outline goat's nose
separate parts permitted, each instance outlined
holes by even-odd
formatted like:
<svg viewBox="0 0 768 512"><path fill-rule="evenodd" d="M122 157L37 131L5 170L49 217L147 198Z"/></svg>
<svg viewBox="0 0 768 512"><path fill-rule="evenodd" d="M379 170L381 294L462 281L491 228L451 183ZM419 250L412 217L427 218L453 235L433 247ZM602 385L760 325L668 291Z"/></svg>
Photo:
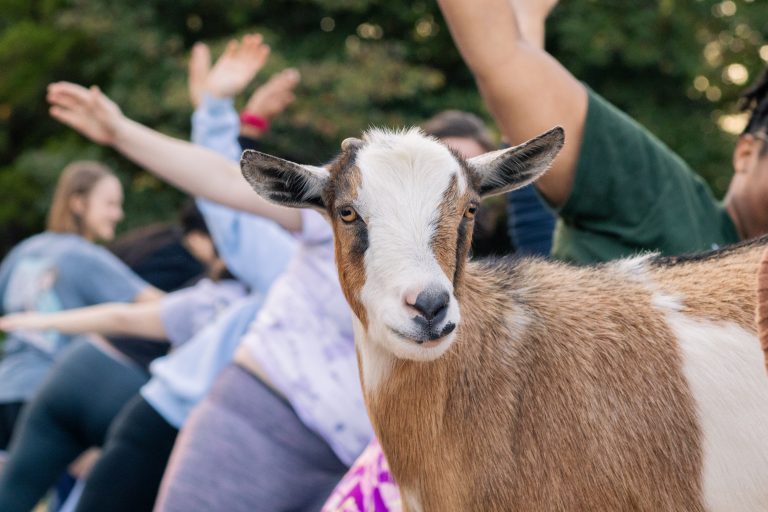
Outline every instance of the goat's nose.
<svg viewBox="0 0 768 512"><path fill-rule="evenodd" d="M450 300L450 296L448 292L444 290L440 291L434 290L426 290L419 293L412 307L422 315L427 322L435 324L440 322L445 318Z"/></svg>

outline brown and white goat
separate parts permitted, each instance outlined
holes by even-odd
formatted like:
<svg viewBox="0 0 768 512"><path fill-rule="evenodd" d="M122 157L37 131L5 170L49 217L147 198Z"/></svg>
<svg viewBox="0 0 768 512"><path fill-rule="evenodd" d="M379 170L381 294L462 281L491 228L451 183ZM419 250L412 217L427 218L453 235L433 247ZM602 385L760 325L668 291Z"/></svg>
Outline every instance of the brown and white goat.
<svg viewBox="0 0 768 512"><path fill-rule="evenodd" d="M337 264L343 290L356 316L355 327L362 382L369 414L409 511L626 511L768 511L768 386L754 324L756 271L765 240L694 258L660 258L649 255L586 268L533 259L468 262L473 214L481 197L522 187L543 173L564 143L559 127L520 146L465 160L417 130L395 133L372 130L362 140L347 139L338 158L326 167L303 166L255 152L244 153L243 174L261 195L282 205L317 208L328 215L335 231Z"/></svg>

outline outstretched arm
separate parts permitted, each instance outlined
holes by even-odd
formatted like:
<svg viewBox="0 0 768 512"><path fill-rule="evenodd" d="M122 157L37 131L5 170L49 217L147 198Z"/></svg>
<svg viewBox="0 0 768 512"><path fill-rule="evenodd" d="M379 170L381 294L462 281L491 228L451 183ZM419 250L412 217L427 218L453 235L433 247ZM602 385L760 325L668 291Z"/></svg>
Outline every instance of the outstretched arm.
<svg viewBox="0 0 768 512"><path fill-rule="evenodd" d="M564 126L566 136L566 144L550 170L536 182L538 188L552 205L561 206L568 198L572 187L587 110L587 95L584 86L558 62L543 50L544 20L554 4L551 0L438 0L454 39L465 61L473 73L486 103L506 138L513 144L521 143L556 125Z"/></svg>
<svg viewBox="0 0 768 512"><path fill-rule="evenodd" d="M261 198L254 192L243 178L238 165L211 151L178 139L172 138L150 129L125 117L117 105L108 98L95 86L88 89L72 83L58 82L48 86L48 100L52 105L50 112L54 118L78 131L95 142L112 146L129 159L171 184L193 195L204 197L218 203L269 218L292 232L302 229L299 211L274 205ZM249 52L258 51L255 40L248 45L244 43L233 50L226 50L232 58L248 56Z"/></svg>
<svg viewBox="0 0 768 512"><path fill-rule="evenodd" d="M167 336L161 320L160 300L139 303L111 303L53 313L18 313L0 317L0 330L9 332L16 330L45 330L52 329L68 334L91 333L106 335L125 335L164 341Z"/></svg>

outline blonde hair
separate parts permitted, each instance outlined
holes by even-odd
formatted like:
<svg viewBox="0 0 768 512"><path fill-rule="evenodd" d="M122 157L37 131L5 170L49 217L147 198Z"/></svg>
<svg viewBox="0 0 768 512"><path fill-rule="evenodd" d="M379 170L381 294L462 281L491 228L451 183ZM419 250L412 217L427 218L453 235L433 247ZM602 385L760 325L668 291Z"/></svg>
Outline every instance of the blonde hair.
<svg viewBox="0 0 768 512"><path fill-rule="evenodd" d="M114 172L107 166L95 161L75 161L65 167L57 182L47 220L47 229L54 232L83 234L84 227L80 216L72 210L71 203L72 198L78 196L85 198L99 181L107 177L115 177Z"/></svg>

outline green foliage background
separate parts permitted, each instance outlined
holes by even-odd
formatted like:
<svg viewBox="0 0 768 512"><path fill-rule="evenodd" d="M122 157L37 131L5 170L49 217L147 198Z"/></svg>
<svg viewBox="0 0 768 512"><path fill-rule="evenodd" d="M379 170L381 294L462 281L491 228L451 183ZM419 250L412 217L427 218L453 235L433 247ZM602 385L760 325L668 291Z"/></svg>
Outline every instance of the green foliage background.
<svg viewBox="0 0 768 512"><path fill-rule="evenodd" d="M201 39L220 49L229 37L249 31L262 31L274 52L258 81L288 64L300 68L303 78L296 104L272 128L267 149L301 161L320 163L333 155L342 139L372 125L415 124L442 108L461 108L487 115L433 1L373 0L110 0L0 0L0 255L20 239L42 229L52 187L61 168L73 158L98 158L116 167L128 188L124 229L172 216L182 196L106 149L97 147L47 117L45 86L56 79L99 85L133 118L174 136L188 137L191 110L186 91L186 61L191 44ZM677 151L722 194L730 177L730 153L735 137L717 126L723 115L732 113L742 78L729 65L742 64L754 79L767 60L768 12L761 0L564 0L551 17L547 47L579 77L639 120Z"/></svg>

